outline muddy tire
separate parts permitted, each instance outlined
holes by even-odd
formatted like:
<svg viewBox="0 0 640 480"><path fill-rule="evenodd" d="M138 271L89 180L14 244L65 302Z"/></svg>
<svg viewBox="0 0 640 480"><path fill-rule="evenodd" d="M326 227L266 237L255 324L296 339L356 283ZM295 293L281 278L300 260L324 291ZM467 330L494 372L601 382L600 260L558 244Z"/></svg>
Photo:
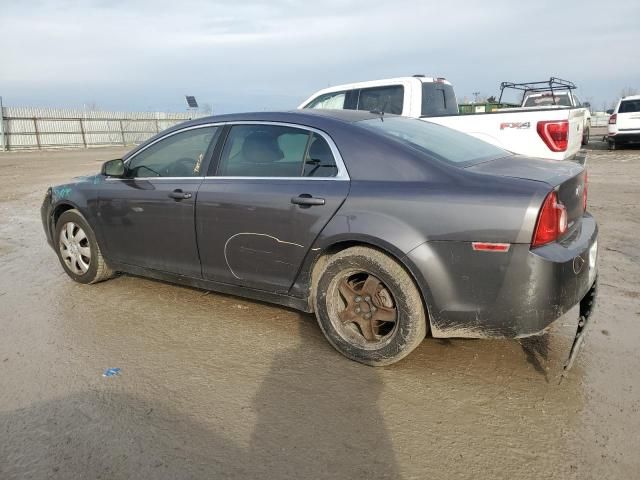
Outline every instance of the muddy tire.
<svg viewBox="0 0 640 480"><path fill-rule="evenodd" d="M102 255L93 230L79 211L75 209L64 211L56 223L54 242L57 255L64 270L74 281L85 284L91 284L106 280L112 277L114 272L108 267Z"/></svg>
<svg viewBox="0 0 640 480"><path fill-rule="evenodd" d="M590 129L588 126L585 130L585 131L582 138L582 142L581 142L583 146L586 145L588 145L590 137Z"/></svg>
<svg viewBox="0 0 640 480"><path fill-rule="evenodd" d="M331 345L348 358L372 366L382 366L394 363L405 357L421 343L427 332L427 319L422 299L417 287L407 271L393 259L378 250L365 247L351 247L330 257L319 276L315 287L314 304L317 319L321 329Z"/></svg>

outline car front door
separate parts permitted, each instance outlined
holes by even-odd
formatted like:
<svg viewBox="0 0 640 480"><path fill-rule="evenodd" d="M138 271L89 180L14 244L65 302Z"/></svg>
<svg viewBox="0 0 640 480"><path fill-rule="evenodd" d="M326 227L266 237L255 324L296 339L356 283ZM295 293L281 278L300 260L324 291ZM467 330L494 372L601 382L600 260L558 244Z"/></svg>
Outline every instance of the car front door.
<svg viewBox="0 0 640 480"><path fill-rule="evenodd" d="M107 178L100 186L98 196L99 229L108 258L120 263L188 276L201 277L201 270L196 241L194 220L196 196L204 175L212 145L221 127L203 125L172 132L136 152L126 160L125 178Z"/></svg>
<svg viewBox="0 0 640 480"><path fill-rule="evenodd" d="M203 182L198 193L196 220L199 249L204 278L220 282L280 293L288 292L304 259L316 238L346 198L349 187L348 175L335 144L325 133L293 125L255 122L228 126L224 145L210 173Z"/></svg>

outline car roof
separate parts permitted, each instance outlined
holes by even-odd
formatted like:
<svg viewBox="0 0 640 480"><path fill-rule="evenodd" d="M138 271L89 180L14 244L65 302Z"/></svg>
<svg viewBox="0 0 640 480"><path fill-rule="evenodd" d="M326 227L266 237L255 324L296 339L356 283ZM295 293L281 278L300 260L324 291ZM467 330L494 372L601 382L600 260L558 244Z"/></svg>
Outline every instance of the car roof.
<svg viewBox="0 0 640 480"><path fill-rule="evenodd" d="M310 109L306 110L279 111L269 112L253 112L239 113L200 117L174 125L152 137L129 152L123 158L125 160L150 143L170 133L190 127L215 123L248 122L267 122L288 123L305 127L315 128L331 134L337 130L344 130L345 126L350 126L356 122L370 119L379 118L379 114L365 111L353 110L345 110ZM397 115L383 114L387 117L397 117Z"/></svg>
<svg viewBox="0 0 640 480"><path fill-rule="evenodd" d="M621 98L621 101L630 100L636 100L640 99L640 95L630 95Z"/></svg>
<svg viewBox="0 0 640 480"><path fill-rule="evenodd" d="M252 112L228 114L212 116L202 117L192 120L188 124L195 125L223 122L256 121L291 123L320 128L328 124L347 123L353 123L364 120L378 118L380 114L364 111L354 110L307 109L309 110L276 111L270 112ZM385 114L385 116L394 116L396 115ZM186 125L182 123L182 128Z"/></svg>

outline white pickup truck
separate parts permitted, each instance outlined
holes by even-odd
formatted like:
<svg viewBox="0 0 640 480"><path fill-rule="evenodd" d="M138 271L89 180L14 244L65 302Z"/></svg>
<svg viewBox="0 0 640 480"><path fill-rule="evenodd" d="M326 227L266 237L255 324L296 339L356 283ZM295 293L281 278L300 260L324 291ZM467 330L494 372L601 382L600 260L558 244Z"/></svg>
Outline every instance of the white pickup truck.
<svg viewBox="0 0 640 480"><path fill-rule="evenodd" d="M452 85L442 77L412 76L334 86L318 91L306 100L297 108L352 109L398 114L440 124L464 132L515 153L528 156L563 160L575 158L580 151L584 121L584 109L570 107L526 108L471 114L458 114L458 106Z"/></svg>

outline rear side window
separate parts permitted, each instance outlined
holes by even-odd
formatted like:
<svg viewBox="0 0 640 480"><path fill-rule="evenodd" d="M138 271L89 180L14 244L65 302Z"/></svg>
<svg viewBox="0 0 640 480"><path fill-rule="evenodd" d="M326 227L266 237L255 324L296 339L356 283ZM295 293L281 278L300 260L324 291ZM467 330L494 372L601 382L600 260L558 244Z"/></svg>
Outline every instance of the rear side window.
<svg viewBox="0 0 640 480"><path fill-rule="evenodd" d="M620 105L619 112L617 113L627 113L640 112L640 99L636 100L630 100L622 101Z"/></svg>
<svg viewBox="0 0 640 480"><path fill-rule="evenodd" d="M452 114L458 114L458 107L453 88L451 85L441 83L425 82L422 86L422 101L421 116L436 116Z"/></svg>
<svg viewBox="0 0 640 480"><path fill-rule="evenodd" d="M309 103L303 108L318 109L343 109L345 102L346 92L334 92L321 95L316 98Z"/></svg>
<svg viewBox="0 0 640 480"><path fill-rule="evenodd" d="M317 134L313 133L305 159L305 163L303 173L303 177L333 177L337 175L338 169L330 147L324 138Z"/></svg>
<svg viewBox="0 0 640 480"><path fill-rule="evenodd" d="M249 177L336 177L338 170L330 145L321 135L302 129L283 126L255 124L256 125L237 125L232 127L227 137L216 176Z"/></svg>
<svg viewBox="0 0 640 480"><path fill-rule="evenodd" d="M404 87L400 85L389 86L361 89L360 92L357 106L357 110L374 111L401 115L403 109L404 91Z"/></svg>
<svg viewBox="0 0 640 480"><path fill-rule="evenodd" d="M509 152L467 134L423 120L399 117L387 117L389 118L363 120L355 124L377 132L414 148L440 160L455 164L471 165L477 163L511 155Z"/></svg>
<svg viewBox="0 0 640 480"><path fill-rule="evenodd" d="M310 131L289 127L257 124L255 125L237 125L232 127L227 137L218 168L217 176L288 177L300 177L310 135Z"/></svg>

